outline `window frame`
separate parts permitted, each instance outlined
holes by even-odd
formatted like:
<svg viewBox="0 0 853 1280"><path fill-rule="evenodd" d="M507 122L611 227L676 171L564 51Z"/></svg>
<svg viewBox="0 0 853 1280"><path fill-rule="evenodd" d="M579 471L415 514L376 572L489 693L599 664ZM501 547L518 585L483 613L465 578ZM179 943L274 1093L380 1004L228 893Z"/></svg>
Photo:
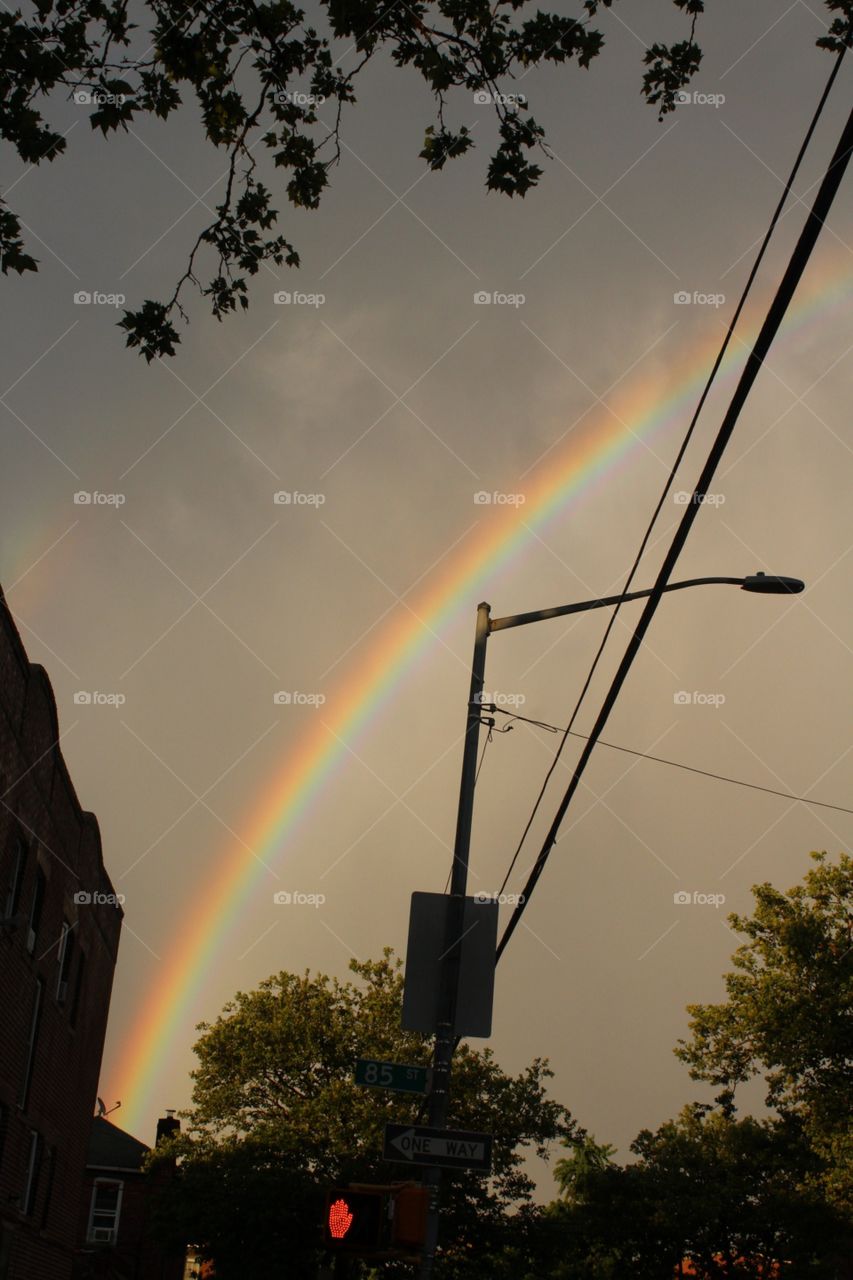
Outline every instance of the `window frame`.
<svg viewBox="0 0 853 1280"><path fill-rule="evenodd" d="M93 1182L86 1236L87 1243L116 1245L117 1241L123 1200L124 1181L116 1178L100 1178L96 1177ZM114 1186L118 1188L113 1224L111 1228L94 1227L98 1192L100 1186ZM110 1240L103 1240L93 1234L97 1231L110 1231ZM104 1210L99 1210L100 1216L104 1216Z"/></svg>
<svg viewBox="0 0 853 1280"><path fill-rule="evenodd" d="M30 1148L28 1157L24 1188L21 1200L21 1214L26 1217L33 1217L36 1204L42 1159L42 1139L37 1129L30 1129Z"/></svg>
<svg viewBox="0 0 853 1280"><path fill-rule="evenodd" d="M37 865L27 925L26 949L31 956L35 951L38 934L40 928L47 888L47 878L42 868Z"/></svg>
<svg viewBox="0 0 853 1280"><path fill-rule="evenodd" d="M15 916L20 901L29 849L26 842L18 831L13 838L13 856L12 873L7 882L4 915L8 920Z"/></svg>
<svg viewBox="0 0 853 1280"><path fill-rule="evenodd" d="M69 977L71 968L74 946L73 930L76 926L63 917L59 942L57 950L57 976L55 998L59 1004L65 1004L68 994Z"/></svg>
<svg viewBox="0 0 853 1280"><path fill-rule="evenodd" d="M44 983L38 976L35 981L33 996L33 1005L31 1015L24 1072L19 1093L18 1104L21 1109L25 1109L31 1084L41 1017Z"/></svg>

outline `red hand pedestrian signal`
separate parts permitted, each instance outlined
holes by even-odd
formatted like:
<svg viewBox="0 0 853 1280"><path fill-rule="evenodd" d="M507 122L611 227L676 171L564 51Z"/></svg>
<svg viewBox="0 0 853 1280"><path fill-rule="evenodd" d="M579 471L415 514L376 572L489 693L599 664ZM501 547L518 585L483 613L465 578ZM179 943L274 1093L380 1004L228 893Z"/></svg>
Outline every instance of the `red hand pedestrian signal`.
<svg viewBox="0 0 853 1280"><path fill-rule="evenodd" d="M336 1240L342 1240L346 1235L353 1221L353 1215L350 1211L346 1201L342 1199L338 1199L329 1206L328 1217L328 1227L330 1235Z"/></svg>
<svg viewBox="0 0 853 1280"><path fill-rule="evenodd" d="M376 1252L384 1246L388 1232L387 1195L385 1188L360 1187L355 1189L348 1187L339 1186L330 1189L327 1195L324 1223L324 1241L326 1249L358 1254Z"/></svg>

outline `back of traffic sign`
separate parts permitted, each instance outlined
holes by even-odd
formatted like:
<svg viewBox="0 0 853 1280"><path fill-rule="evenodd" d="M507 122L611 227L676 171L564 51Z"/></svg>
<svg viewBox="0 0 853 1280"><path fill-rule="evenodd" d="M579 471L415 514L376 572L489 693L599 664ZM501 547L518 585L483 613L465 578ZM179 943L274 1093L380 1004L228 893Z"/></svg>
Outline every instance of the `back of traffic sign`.
<svg viewBox="0 0 853 1280"><path fill-rule="evenodd" d="M448 937L449 917L453 898L446 894L416 892L412 894L405 975L402 1023L403 1029L432 1034L437 1028L441 967L443 959L454 939ZM465 900L461 931L459 979L454 1030L457 1035L488 1038L491 1032L498 919L498 906L496 902L468 896Z"/></svg>

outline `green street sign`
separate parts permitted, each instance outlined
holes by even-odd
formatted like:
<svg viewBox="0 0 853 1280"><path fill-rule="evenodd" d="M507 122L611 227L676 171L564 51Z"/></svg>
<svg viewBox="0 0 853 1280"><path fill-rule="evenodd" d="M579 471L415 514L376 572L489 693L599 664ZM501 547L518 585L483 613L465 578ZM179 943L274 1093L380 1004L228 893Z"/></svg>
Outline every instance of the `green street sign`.
<svg viewBox="0 0 853 1280"><path fill-rule="evenodd" d="M427 1090L429 1075L429 1069L425 1067L383 1062L366 1059L358 1059L355 1068L355 1083L367 1087L386 1088L394 1091L424 1094Z"/></svg>

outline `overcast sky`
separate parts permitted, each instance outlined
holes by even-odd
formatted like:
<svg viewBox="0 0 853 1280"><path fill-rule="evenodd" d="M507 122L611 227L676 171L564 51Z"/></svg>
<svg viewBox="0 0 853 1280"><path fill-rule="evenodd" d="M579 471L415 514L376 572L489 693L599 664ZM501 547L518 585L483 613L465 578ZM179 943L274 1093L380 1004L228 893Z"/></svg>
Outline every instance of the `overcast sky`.
<svg viewBox="0 0 853 1280"><path fill-rule="evenodd" d="M378 57L358 82L359 104L345 115L343 158L319 212L297 213L278 201L304 266L259 273L248 312L217 325L195 298L176 359L150 365L124 348L110 304L75 305L74 293L126 294L128 306L168 295L219 187L223 158L202 143L193 113L104 142L75 103L54 104L51 122L69 132L68 156L36 171L7 161L7 200L22 213L40 274L3 283L3 548L0 577L32 660L45 664L56 692L65 755L82 804L99 816L108 873L127 901L100 1092L110 1106L121 1096L118 1063L146 997L169 980L170 957L205 888L245 841L260 801L321 720L335 733L335 695L411 616L416 594L449 579L471 542L509 518L520 522L516 555L486 564L440 623L426 616L420 656L341 750L304 822L262 855L271 865L213 950L133 1132L151 1142L157 1113L189 1103L194 1024L277 969L347 974L348 959L404 950L410 892L443 889L450 862L476 602L486 597L500 615L619 591L686 425L696 392L538 526L523 505L474 502L474 493L532 495L539 481L641 408L662 404L704 368L730 314L832 64L814 45L825 19L819 2L710 4L696 100L660 122L639 96L644 46L683 33L669 3L657 0L600 14L608 46L591 68L530 73L523 86L554 150L540 185L521 202L485 192L484 174L495 132L490 109L459 93L453 117L473 129L477 150L435 175L417 158L432 109L424 86ZM801 289L817 303L785 329L750 399L679 567L678 577L776 572L803 577L808 593L790 601L706 587L665 600L604 736L610 742L772 788L844 805L850 796L852 460L849 421L853 305L845 286L853 265L853 188L848 175ZM620 1148L701 1093L671 1054L691 1002L717 998L735 939L725 913L750 910L750 886L769 879L784 889L806 874L809 849L849 849L851 816L720 783L599 746L535 896L498 970L492 1047L508 1071L547 1055L556 1073L552 1091L596 1137ZM565 725L608 617L600 612L492 638L486 684L532 718ZM497 890L556 744L554 735L520 724L489 746L477 790L471 889ZM844 66L759 280L744 341L755 335L847 114L853 71ZM732 383L713 396L675 487L692 489ZM518 892L569 775L561 765L508 889ZM589 729L629 632L619 623L577 724ZM636 586L651 582L683 508L668 500ZM326 895L322 907L275 905L273 890ZM78 691L123 695L124 705L74 703ZM276 291L323 295L322 305L275 303ZM123 495L123 505L73 502L78 491ZM274 504L276 491L322 495L320 503ZM523 296L523 304L476 304L478 291ZM276 691L320 695L307 702L275 703ZM674 893L726 898L679 905Z"/></svg>

